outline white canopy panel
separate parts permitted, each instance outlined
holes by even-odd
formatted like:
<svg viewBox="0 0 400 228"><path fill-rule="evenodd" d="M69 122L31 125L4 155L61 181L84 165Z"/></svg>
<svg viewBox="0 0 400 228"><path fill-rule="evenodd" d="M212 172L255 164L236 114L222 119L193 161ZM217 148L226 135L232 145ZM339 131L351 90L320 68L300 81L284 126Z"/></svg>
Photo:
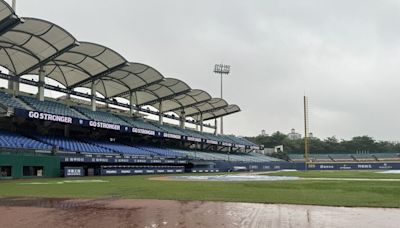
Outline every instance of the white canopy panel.
<svg viewBox="0 0 400 228"><path fill-rule="evenodd" d="M162 74L155 69L147 65L140 63L134 63L130 62L129 65L125 66L102 77L97 80L97 85L96 90L106 98L115 97L120 97L125 95L129 95L131 91L134 91L157 82L160 82L164 78ZM88 83L81 85L84 87L90 87L92 83L88 82Z"/></svg>
<svg viewBox="0 0 400 228"><path fill-rule="evenodd" d="M181 95L179 95L170 99L162 101L162 112L176 111L177 110L182 109L186 107L189 107L196 104L207 101L211 99L211 96L206 92L202 90L196 89L195 89ZM159 110L160 110L160 103L155 103L157 104L152 105Z"/></svg>
<svg viewBox="0 0 400 228"><path fill-rule="evenodd" d="M135 99L135 105L141 106L144 105L153 105L158 102L162 100L170 98L190 91L190 87L184 82L180 80L173 78L166 78L160 82L153 84L142 89L134 92ZM130 99L129 94L122 96L123 98Z"/></svg>
<svg viewBox="0 0 400 228"><path fill-rule="evenodd" d="M213 98L205 102L195 105L185 108L182 110L180 111L184 111L186 116L194 116L199 115L202 113L203 113L227 106L228 106L228 104L224 99L218 98Z"/></svg>
<svg viewBox="0 0 400 228"><path fill-rule="evenodd" d="M211 112L207 112L203 114L203 121L209 120L228 115L241 111L239 107L239 106L232 104L225 107L218 109L215 110ZM198 116L194 119L200 120Z"/></svg>
<svg viewBox="0 0 400 228"><path fill-rule="evenodd" d="M59 52L64 49L70 47L76 43L76 39L70 34L62 28L50 22L44 20L33 18L23 18L24 23L20 23L0 36L0 59L1 65L9 70L15 75L21 75L27 73L26 71L58 53Z"/></svg>
<svg viewBox="0 0 400 228"><path fill-rule="evenodd" d="M44 67L46 77L54 79L66 87L69 88L81 87L85 84L103 76L108 74L112 69L123 66L128 62L120 54L109 48L98 44L87 42L80 42L80 45L73 48L65 52L46 64ZM37 74L38 70L31 72Z"/></svg>
<svg viewBox="0 0 400 228"><path fill-rule="evenodd" d="M6 23L7 20L12 19L9 17L11 17L16 14L15 13L14 11L5 1L1 0L0 1L0 24Z"/></svg>

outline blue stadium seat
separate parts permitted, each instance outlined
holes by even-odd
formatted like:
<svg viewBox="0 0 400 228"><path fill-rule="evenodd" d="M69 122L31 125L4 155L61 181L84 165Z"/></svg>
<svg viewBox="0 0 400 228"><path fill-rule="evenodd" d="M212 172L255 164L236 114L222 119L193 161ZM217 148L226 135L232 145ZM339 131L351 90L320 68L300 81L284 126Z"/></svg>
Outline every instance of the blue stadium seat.
<svg viewBox="0 0 400 228"><path fill-rule="evenodd" d="M10 107L24 109L23 105L21 104L19 100L13 97L9 94L2 92L0 92L0 103L7 107Z"/></svg>
<svg viewBox="0 0 400 228"><path fill-rule="evenodd" d="M77 112L71 109L71 108L64 104L58 102L46 100L45 101L41 101L35 98L26 96L19 96L19 98L25 102L37 111L54 114L72 117L83 119L87 119L84 116Z"/></svg>
<svg viewBox="0 0 400 228"><path fill-rule="evenodd" d="M0 147L13 148L38 149L36 150L51 150L53 146L32 139L15 133L6 131L0 130Z"/></svg>
<svg viewBox="0 0 400 228"><path fill-rule="evenodd" d="M111 113L106 112L102 111L93 111L87 108L78 106L74 106L73 108L75 109L86 116L90 119L97 121L102 122L117 124L127 126L129 126L129 124L122 120L122 119Z"/></svg>
<svg viewBox="0 0 400 228"><path fill-rule="evenodd" d="M37 137L40 141L56 146L58 146L60 151L77 152L92 153L96 154L101 153L112 154L113 152L114 151L94 145L76 140L68 138L51 136L39 136Z"/></svg>

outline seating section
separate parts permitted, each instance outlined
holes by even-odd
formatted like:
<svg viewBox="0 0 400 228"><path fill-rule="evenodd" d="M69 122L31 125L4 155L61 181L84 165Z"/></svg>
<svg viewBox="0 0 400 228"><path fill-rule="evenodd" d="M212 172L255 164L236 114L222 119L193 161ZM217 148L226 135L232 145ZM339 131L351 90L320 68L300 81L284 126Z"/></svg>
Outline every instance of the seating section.
<svg viewBox="0 0 400 228"><path fill-rule="evenodd" d="M230 139L231 140L236 144L241 144L251 146L259 146L256 144L251 142L244 138L238 137L231 135L226 135L225 137Z"/></svg>
<svg viewBox="0 0 400 228"><path fill-rule="evenodd" d="M92 119L96 121L110 123L129 126L129 124L122 120L122 119L111 113L106 112L102 111L93 111L87 108L78 106L74 106L73 108L75 109L86 116L90 119Z"/></svg>
<svg viewBox="0 0 400 228"><path fill-rule="evenodd" d="M164 148L160 148L148 146L136 146L139 148L143 150L144 150L157 154L158 156L167 157L183 157L183 154L178 152Z"/></svg>
<svg viewBox="0 0 400 228"><path fill-rule="evenodd" d="M244 154L234 153L236 154L218 153L212 152L196 151L182 150L174 149L173 151L183 154L186 157L190 159L204 160L215 161L227 161L248 162L272 162L283 161L283 160L255 153Z"/></svg>
<svg viewBox="0 0 400 228"><path fill-rule="evenodd" d="M110 142L94 140L93 140L88 141L88 142L97 146L102 147L115 152L124 154L128 155L147 156L154 156L159 154L155 153L154 153L150 151L135 147L122 144L114 142Z"/></svg>
<svg viewBox="0 0 400 228"><path fill-rule="evenodd" d="M139 128L156 131L161 131L161 129L150 123L144 120L140 119L136 119L124 116L119 116L119 118L120 118L131 125L133 127Z"/></svg>
<svg viewBox="0 0 400 228"><path fill-rule="evenodd" d="M112 154L113 152L112 150L101 147L87 143L72 139L68 138L61 137L47 136L38 136L37 139L48 144L55 145L53 146L58 146L60 151L73 152L94 153L94 154L101 153Z"/></svg>
<svg viewBox="0 0 400 228"><path fill-rule="evenodd" d="M164 132L170 133L173 134L182 135L186 135L185 133L178 129L170 125L166 124L161 125L156 122L151 122L153 125L159 128Z"/></svg>
<svg viewBox="0 0 400 228"><path fill-rule="evenodd" d="M78 106L70 107L60 102L48 100L40 101L33 97L19 95L17 99L6 93L0 91L0 103L6 106L24 109L24 102L34 109L38 111L60 115L68 116L83 119L91 119L97 121L129 126L151 130L156 131L160 131L169 133L206 139L250 146L254 146L257 145L245 139L231 135L216 135L209 133L196 131L189 129L182 129L177 126L166 124L162 125L155 121L147 121L143 119L136 119L107 112L98 110L99 111L93 111L86 107Z"/></svg>
<svg viewBox="0 0 400 228"><path fill-rule="evenodd" d="M398 153L375 153L373 154L311 154L309 155L309 159L314 162L364 162L385 161L389 161L393 160L397 161L400 160L400 154ZM295 162L303 162L305 161L304 156L303 154L290 154L289 156L290 160L294 161Z"/></svg>
<svg viewBox="0 0 400 228"><path fill-rule="evenodd" d="M253 162L262 162L281 161L281 160L254 153L247 154L233 153L232 154L211 152L180 150L140 145L131 145L114 142L110 142L98 140L86 140L85 142L69 138L52 136L36 136L36 140L14 133L0 130L0 147L13 148L39 149L44 150L51 150L55 145L60 152L74 152L94 154L122 154L134 156L144 156L178 158L186 157L191 159L195 159L215 161L219 160L224 161Z"/></svg>
<svg viewBox="0 0 400 228"><path fill-rule="evenodd" d="M47 150L51 150L53 146L32 139L18 134L6 131L0 130L0 147L11 148L21 148L30 149Z"/></svg>
<svg viewBox="0 0 400 228"><path fill-rule="evenodd" d="M21 104L19 100L13 97L9 94L2 92L0 92L0 103L4 105L4 106L16 108L24 109L23 105Z"/></svg>
<svg viewBox="0 0 400 228"><path fill-rule="evenodd" d="M59 102L51 101L50 100L40 101L37 99L33 97L23 96L19 96L19 98L25 102L30 106L36 110L42 112L72 117L86 119L83 115L73 110L69 107L66 105Z"/></svg>

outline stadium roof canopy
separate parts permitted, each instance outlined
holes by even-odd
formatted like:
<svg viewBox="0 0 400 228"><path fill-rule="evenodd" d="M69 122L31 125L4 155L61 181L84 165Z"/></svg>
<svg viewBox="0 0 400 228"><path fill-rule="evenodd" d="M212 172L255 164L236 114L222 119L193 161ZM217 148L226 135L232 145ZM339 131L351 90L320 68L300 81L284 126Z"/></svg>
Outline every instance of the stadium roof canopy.
<svg viewBox="0 0 400 228"><path fill-rule="evenodd" d="M62 52L71 48L77 44L76 39L66 31L60 27L50 22L44 20L33 18L22 18L23 23L17 23L13 28L8 27L1 31L0 42L0 61L1 65L9 70L13 74L18 76L30 73L34 69L38 68L42 64L50 60Z"/></svg>
<svg viewBox="0 0 400 228"><path fill-rule="evenodd" d="M212 98L206 91L191 88L184 82L178 79L165 77L157 70L145 64L128 61L116 51L102 45L89 42L78 42L76 38L61 27L51 22L35 18L19 18L12 9L4 0L0 0L0 65L8 69L11 75L18 77L28 74L40 74L42 71L45 77L53 79L70 90L80 87L92 88L95 84L95 90L107 99L119 97L128 99L136 106L150 105L158 109L162 113L173 111L178 114L184 112L186 116L193 117L202 114L204 119L209 119L233 113L241 110L235 105L229 105L225 100L218 98Z"/></svg>
<svg viewBox="0 0 400 228"><path fill-rule="evenodd" d="M20 19L16 16L14 11L6 2L2 1L0 1L0 31L6 31L8 27L12 27L16 24L20 22Z"/></svg>
<svg viewBox="0 0 400 228"><path fill-rule="evenodd" d="M148 105L153 105L167 99L172 98L190 92L191 88L184 82L178 79L172 78L166 78L161 81L135 91L134 96L134 103L139 106ZM123 98L129 99L129 95L124 95Z"/></svg>
<svg viewBox="0 0 400 228"><path fill-rule="evenodd" d="M192 106L198 104L205 102L211 99L211 96L206 92L202 90L196 89L195 89L183 94L164 101L162 103L162 112L172 112ZM156 104L152 106L156 107L159 111L160 109L160 103L156 103Z"/></svg>
<svg viewBox="0 0 400 228"><path fill-rule="evenodd" d="M205 112L202 114L203 120L204 121L217 118L223 116L224 116L238 112L242 111L240 110L239 106L232 104L225 107L218 109L216 109L210 112ZM194 119L200 120L198 116Z"/></svg>
<svg viewBox="0 0 400 228"><path fill-rule="evenodd" d="M228 106L228 104L224 99L218 98L213 98L209 100L196 105L191 106L181 109L180 112L184 112L186 116L194 117L199 115L202 114L223 108Z"/></svg>
<svg viewBox="0 0 400 228"><path fill-rule="evenodd" d="M118 53L107 47L98 44L86 42L79 42L79 45L67 51L53 59L43 66L46 77L56 80L67 88L72 89L77 87L81 87L86 84L98 79L111 73L118 69L127 65L127 60ZM38 69L36 69L30 73L39 74Z"/></svg>

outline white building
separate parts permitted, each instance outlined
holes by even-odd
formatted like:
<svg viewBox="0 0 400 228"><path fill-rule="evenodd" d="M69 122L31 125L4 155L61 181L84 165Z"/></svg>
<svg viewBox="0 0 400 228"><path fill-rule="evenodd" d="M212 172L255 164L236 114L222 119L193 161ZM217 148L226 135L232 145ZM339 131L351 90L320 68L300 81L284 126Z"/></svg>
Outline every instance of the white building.
<svg viewBox="0 0 400 228"><path fill-rule="evenodd" d="M287 135L290 140L295 140L303 138L301 137L303 136L299 133L295 132L295 130L296 129L292 128L290 133Z"/></svg>

